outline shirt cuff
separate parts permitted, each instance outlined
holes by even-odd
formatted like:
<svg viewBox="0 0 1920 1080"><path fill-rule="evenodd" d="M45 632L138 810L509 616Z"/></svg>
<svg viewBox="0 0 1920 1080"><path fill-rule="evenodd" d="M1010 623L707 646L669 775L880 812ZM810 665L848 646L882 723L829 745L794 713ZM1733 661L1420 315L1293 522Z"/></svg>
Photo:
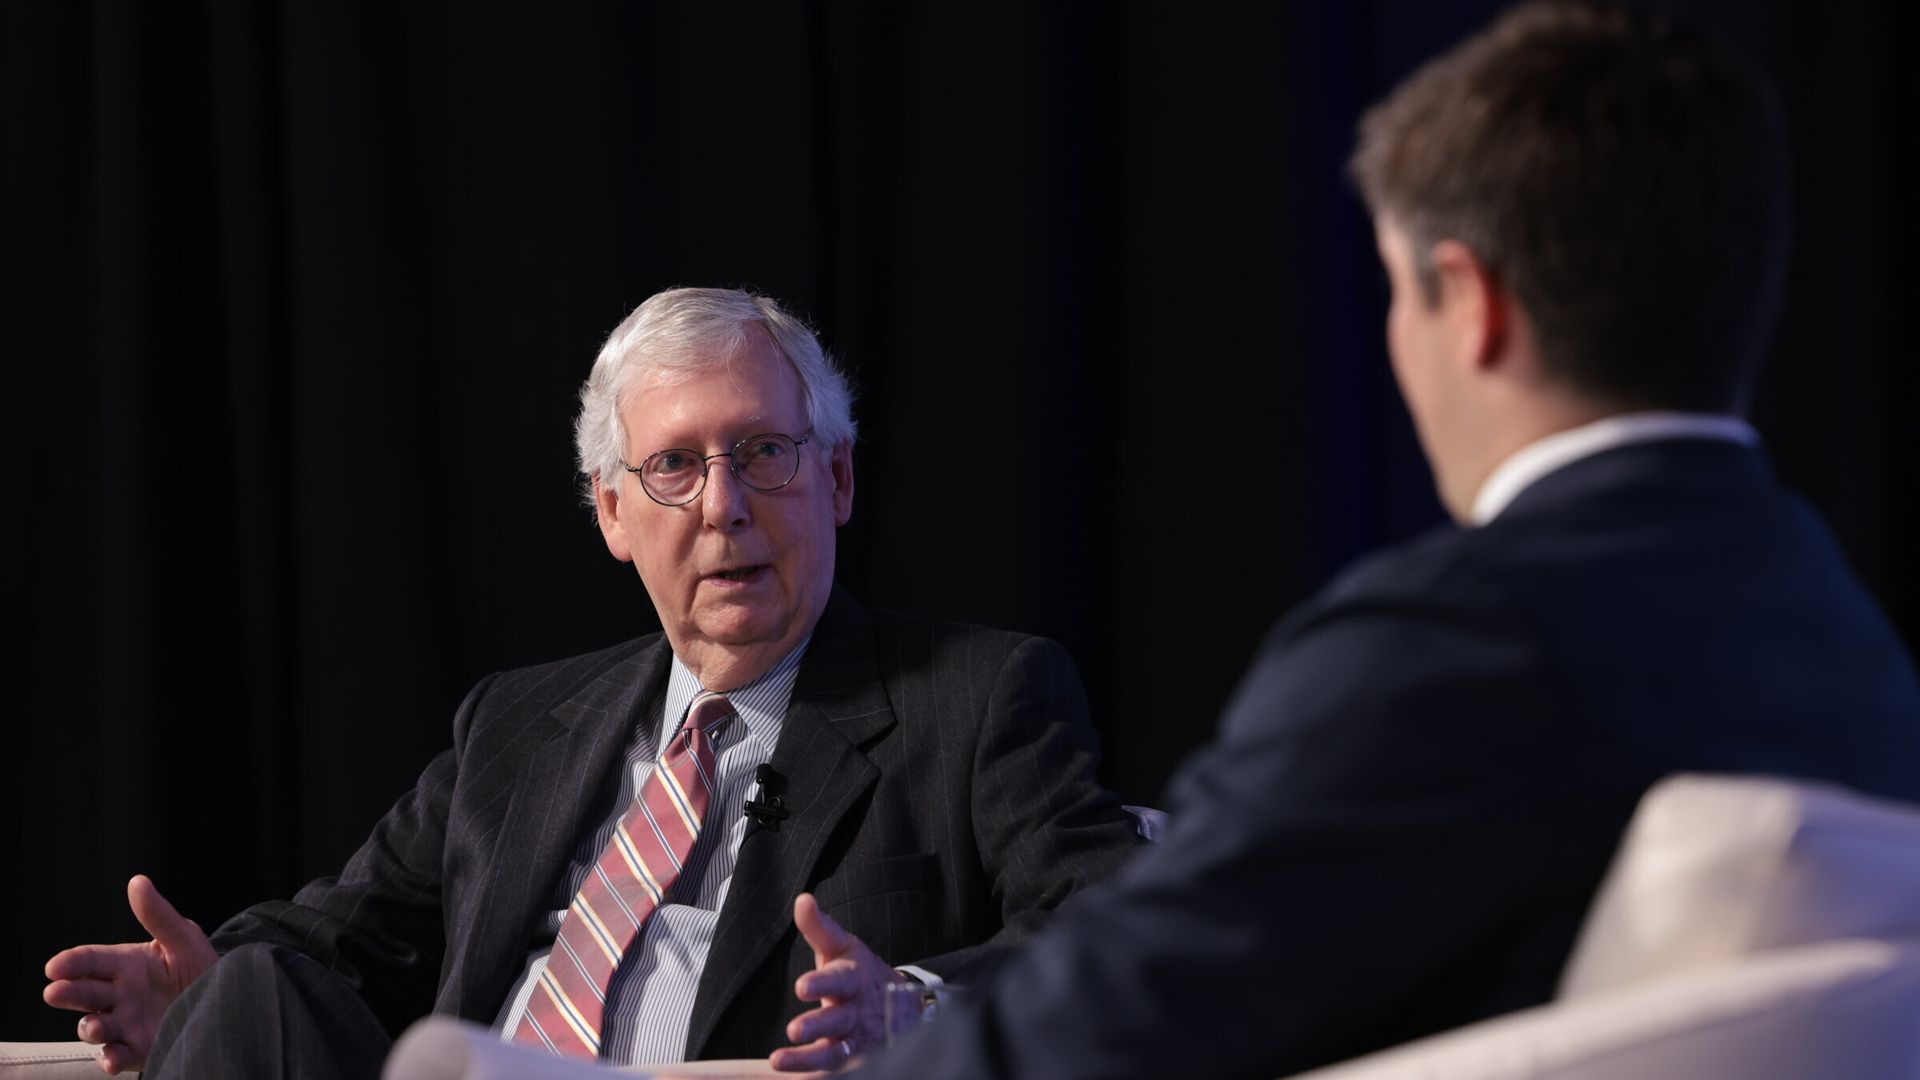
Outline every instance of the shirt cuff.
<svg viewBox="0 0 1920 1080"><path fill-rule="evenodd" d="M944 987L944 980L939 976L931 972L913 965L901 965L893 969L898 973L920 983L928 989L936 991Z"/></svg>

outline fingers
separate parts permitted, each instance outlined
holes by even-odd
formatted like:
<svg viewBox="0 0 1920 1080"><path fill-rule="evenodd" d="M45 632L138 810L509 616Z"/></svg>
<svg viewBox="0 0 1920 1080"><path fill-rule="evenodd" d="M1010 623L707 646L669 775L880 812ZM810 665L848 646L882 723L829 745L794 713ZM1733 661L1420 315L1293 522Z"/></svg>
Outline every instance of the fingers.
<svg viewBox="0 0 1920 1080"><path fill-rule="evenodd" d="M851 1055L839 1040L820 1039L806 1046L783 1048L775 1051L769 1058L769 1063L775 1070L785 1072L803 1072L824 1071L838 1068L846 1064Z"/></svg>
<svg viewBox="0 0 1920 1080"><path fill-rule="evenodd" d="M82 1042L98 1046L119 1044L125 1046L127 1033L123 1024L111 1014L93 1013L82 1017L76 1026L77 1037Z"/></svg>
<svg viewBox="0 0 1920 1080"><path fill-rule="evenodd" d="M118 1026L110 1017L90 1015L81 1018L77 1026L77 1035L81 1042L97 1046L95 1057L96 1065L108 1075L141 1070L145 1064L144 1056L119 1038Z"/></svg>
<svg viewBox="0 0 1920 1080"><path fill-rule="evenodd" d="M123 1042L117 1041L114 1033L116 1026L106 1017L90 1015L81 1017L76 1029L79 1041L98 1047L95 1054L96 1065L106 1074L115 1075L124 1071L134 1071L144 1066L144 1058Z"/></svg>
<svg viewBox="0 0 1920 1080"><path fill-rule="evenodd" d="M43 989L43 999L48 1005L58 1008L86 1012L99 1012L112 1009L119 1003L121 992L117 985L111 981L96 979L75 980L65 980L53 982Z"/></svg>
<svg viewBox="0 0 1920 1080"><path fill-rule="evenodd" d="M814 899L812 893L802 893L793 899L793 924L800 928L800 936L807 939L807 944L813 947L813 963L816 968L849 950L858 939L840 928L840 924L833 921L833 917L820 909L820 902Z"/></svg>
<svg viewBox="0 0 1920 1080"><path fill-rule="evenodd" d="M846 1039L859 1042L858 1021L846 1007L826 1006L804 1012L790 1021L785 1030L790 1042L800 1046L822 1038L831 1040Z"/></svg>
<svg viewBox="0 0 1920 1080"><path fill-rule="evenodd" d="M110 979L121 977L138 966L144 946L136 944L84 945L66 949L52 957L45 966L44 973L49 980Z"/></svg>
<svg viewBox="0 0 1920 1080"><path fill-rule="evenodd" d="M835 961L802 976L796 981L796 996L802 1001L817 1001L827 998L845 1000L859 995L869 984L870 980L860 972L856 965L843 961Z"/></svg>
<svg viewBox="0 0 1920 1080"><path fill-rule="evenodd" d="M109 1075L137 1071L145 1066L145 1058L126 1045L119 1043L110 1043L102 1048L95 1060L103 1072Z"/></svg>
<svg viewBox="0 0 1920 1080"><path fill-rule="evenodd" d="M74 945L69 949L61 949L46 964L46 978L113 978L113 970L116 966L108 950L112 945Z"/></svg>
<svg viewBox="0 0 1920 1080"><path fill-rule="evenodd" d="M182 916L162 895L146 875L135 875L129 882L127 888L129 903L136 918L152 937L169 951L195 953L205 946L206 938L199 925Z"/></svg>

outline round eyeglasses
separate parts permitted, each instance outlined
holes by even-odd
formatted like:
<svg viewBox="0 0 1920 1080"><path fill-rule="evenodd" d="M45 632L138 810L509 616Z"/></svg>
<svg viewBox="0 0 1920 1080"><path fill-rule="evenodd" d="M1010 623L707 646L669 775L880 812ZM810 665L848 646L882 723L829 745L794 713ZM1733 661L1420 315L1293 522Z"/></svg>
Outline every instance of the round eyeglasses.
<svg viewBox="0 0 1920 1080"><path fill-rule="evenodd" d="M812 430L797 439L781 433L762 433L743 438L725 453L703 455L691 449L666 449L650 455L637 467L620 462L625 470L637 475L646 494L657 503L668 507L685 505L698 497L704 488L711 460L726 458L733 476L751 489L767 492L785 488L797 474L799 459L798 448L810 441Z"/></svg>

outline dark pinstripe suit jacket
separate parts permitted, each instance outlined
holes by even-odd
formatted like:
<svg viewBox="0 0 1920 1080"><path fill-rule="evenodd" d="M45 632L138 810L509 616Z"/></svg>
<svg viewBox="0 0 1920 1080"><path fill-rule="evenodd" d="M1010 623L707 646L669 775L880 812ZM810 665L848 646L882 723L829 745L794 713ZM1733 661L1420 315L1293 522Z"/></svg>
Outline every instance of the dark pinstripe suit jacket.
<svg viewBox="0 0 1920 1080"><path fill-rule="evenodd" d="M811 889L828 912L892 964L917 964L961 984L978 978L1073 892L1114 872L1139 844L1130 819L1094 779L1096 749L1080 682L1063 650L1045 639L863 610L837 588L802 665L774 758L792 815L780 829L749 828L719 920L690 1020L689 1057L759 1057L784 1044L783 1026L802 1009L791 988L813 959L791 923L792 898ZM580 837L611 813L623 756L637 724L657 718L671 654L663 635L651 635L595 654L491 676L473 689L455 717L453 747L435 759L338 876L309 884L292 901L258 904L214 935L222 950L252 939L294 944L342 974L393 1032L430 1010L489 1023L523 964L540 916L562 905L566 862Z"/></svg>

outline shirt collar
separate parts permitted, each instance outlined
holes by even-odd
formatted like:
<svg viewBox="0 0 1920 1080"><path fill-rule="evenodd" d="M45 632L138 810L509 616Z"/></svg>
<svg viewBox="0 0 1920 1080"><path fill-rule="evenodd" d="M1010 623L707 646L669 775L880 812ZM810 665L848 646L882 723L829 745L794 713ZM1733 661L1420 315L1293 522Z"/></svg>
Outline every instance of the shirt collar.
<svg viewBox="0 0 1920 1080"><path fill-rule="evenodd" d="M755 680L726 693L726 698L745 728L766 756L770 756L778 742L786 712L805 652L811 640L810 634L771 669ZM695 696L705 689L676 654L671 663L666 697L655 744L662 748L683 719Z"/></svg>
<svg viewBox="0 0 1920 1080"><path fill-rule="evenodd" d="M1638 443L1679 438L1726 440L1750 447L1758 445L1759 434L1743 419L1727 415L1665 411L1645 411L1612 415L1587 424L1548 435L1525 446L1502 461L1482 483L1472 503L1469 519L1472 526L1482 526L1497 518L1522 491L1549 474L1582 459L1610 449Z"/></svg>

